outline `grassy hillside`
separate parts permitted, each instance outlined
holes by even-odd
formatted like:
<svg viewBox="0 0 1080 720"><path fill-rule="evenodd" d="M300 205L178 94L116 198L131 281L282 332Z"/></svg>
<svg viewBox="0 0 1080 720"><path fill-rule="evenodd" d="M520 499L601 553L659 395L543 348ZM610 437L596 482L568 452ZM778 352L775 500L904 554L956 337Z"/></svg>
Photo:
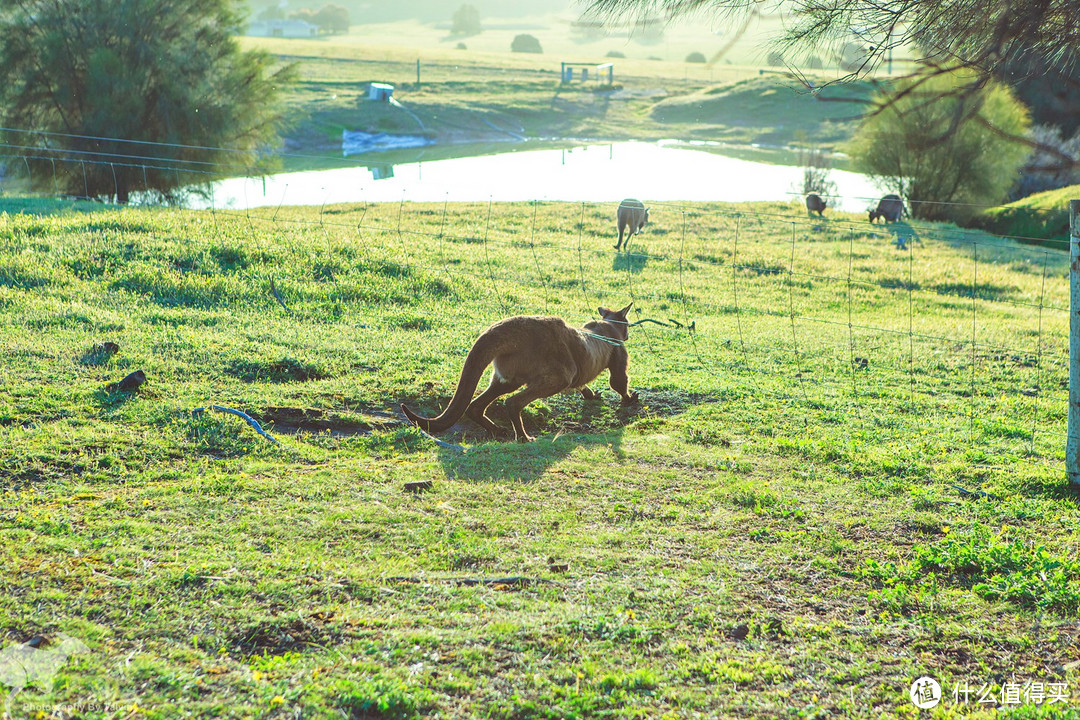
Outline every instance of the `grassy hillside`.
<svg viewBox="0 0 1080 720"><path fill-rule="evenodd" d="M1035 194L1001 206L989 209L974 218L971 224L989 231L1034 240L1058 249L1067 249L1069 240L1069 200L1080 198L1080 186L1072 186Z"/></svg>
<svg viewBox="0 0 1080 720"><path fill-rule="evenodd" d="M208 213L134 209L0 215L0 345L0 567L0 631L6 644L65 633L86 643L46 688L27 688L11 702L15 718L52 703L72 703L86 717L756 717L914 717L907 689L921 674L936 677L950 697L953 683L1077 682L1080 514L1063 474L1067 259L1059 254L940 227L871 228L855 216L809 221L800 207L785 204L652 206L653 222L624 255L612 251L613 207L573 204L402 204ZM566 394L530 406L525 422L536 444L498 443L465 423L434 442L399 420L400 401L431 413L447 402L472 339L494 319L520 313L552 313L583 324L599 306L634 300L632 327L630 385L642 394L636 408ZM192 411L212 403L247 412L280 441L274 445L232 414ZM106 387L138 368L148 381L133 393ZM405 492L413 481L432 481L427 492ZM895 234L922 238L898 249ZM1033 704L1026 716L1056 716Z"/></svg>
<svg viewBox="0 0 1080 720"><path fill-rule="evenodd" d="M386 29L377 37L352 36L326 41L244 38L244 46L264 49L297 66L300 82L290 91L290 123L286 149L293 154L328 156L326 162L340 162L341 132L347 130L425 135L441 143L563 138L644 139L677 138L780 145L809 142L830 150L851 134L854 118L872 90L868 83L832 86L812 97L795 78L769 71L764 76L756 65L715 65L617 58L613 87L598 87L594 82L560 84L560 61L601 62L605 59L583 50L557 56L457 49L434 41L411 48L408 35L399 38ZM403 107L365 100L369 81L394 83L394 96ZM285 157L286 166L311 165L311 158ZM819 83L829 78L816 72L812 77Z"/></svg>

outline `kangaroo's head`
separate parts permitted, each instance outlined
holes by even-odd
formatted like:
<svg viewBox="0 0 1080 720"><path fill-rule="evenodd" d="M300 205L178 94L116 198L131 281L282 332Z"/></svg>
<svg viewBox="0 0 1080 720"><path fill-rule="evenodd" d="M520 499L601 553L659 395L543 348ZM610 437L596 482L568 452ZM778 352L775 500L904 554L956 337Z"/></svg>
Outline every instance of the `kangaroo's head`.
<svg viewBox="0 0 1080 720"><path fill-rule="evenodd" d="M644 214L640 224L638 228L639 231L644 227L649 220L649 209L645 207ZM629 307L627 305L627 310Z"/></svg>
<svg viewBox="0 0 1080 720"><path fill-rule="evenodd" d="M875 210L870 210L869 213L869 220L872 224L879 216L879 213Z"/></svg>
<svg viewBox="0 0 1080 720"><path fill-rule="evenodd" d="M625 341L628 337L628 326L627 315L632 306L632 303L619 310L615 311L603 306L599 307L598 311L603 321L611 325L616 330L618 338Z"/></svg>

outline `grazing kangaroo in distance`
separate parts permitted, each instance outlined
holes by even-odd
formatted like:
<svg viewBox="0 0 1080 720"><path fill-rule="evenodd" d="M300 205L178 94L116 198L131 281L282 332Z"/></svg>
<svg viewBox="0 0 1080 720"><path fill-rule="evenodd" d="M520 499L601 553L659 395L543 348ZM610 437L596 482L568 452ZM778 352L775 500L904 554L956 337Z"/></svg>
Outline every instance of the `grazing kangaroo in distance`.
<svg viewBox="0 0 1080 720"><path fill-rule="evenodd" d="M630 198L622 200L617 211L617 223L619 234L618 243L614 246L617 251L623 246L624 232L629 229L626 239L627 244L633 235L640 232L649 219L649 209L645 207L641 201Z"/></svg>
<svg viewBox="0 0 1080 720"><path fill-rule="evenodd" d="M816 212L821 217L823 217L823 212L827 205L827 201L816 193L808 193L805 198L805 202L808 213L811 215Z"/></svg>
<svg viewBox="0 0 1080 720"><path fill-rule="evenodd" d="M628 337L627 315L632 304L616 311L603 307L597 308L602 320L588 322L581 328L573 328L559 317L515 316L496 322L481 334L467 355L454 395L444 411L434 418L419 417L402 403L401 408L408 419L427 432L441 432L447 430L465 414L493 434L504 435L504 431L486 416L486 410L496 398L525 386L524 390L508 399L505 403L517 441L534 441L524 428L520 412L532 401L577 388L586 399L600 399L600 393L586 386L605 369L609 370L611 388L620 394L623 404L638 401L638 393L628 390L628 354L624 344ZM492 363L494 368L488 388L473 400L473 394L485 369Z"/></svg>
<svg viewBox="0 0 1080 720"><path fill-rule="evenodd" d="M878 217L883 218L886 223L893 222L899 222L904 212L904 206L903 201L899 195L893 194L889 194L882 197L879 201L876 209L869 211L869 221L873 224Z"/></svg>

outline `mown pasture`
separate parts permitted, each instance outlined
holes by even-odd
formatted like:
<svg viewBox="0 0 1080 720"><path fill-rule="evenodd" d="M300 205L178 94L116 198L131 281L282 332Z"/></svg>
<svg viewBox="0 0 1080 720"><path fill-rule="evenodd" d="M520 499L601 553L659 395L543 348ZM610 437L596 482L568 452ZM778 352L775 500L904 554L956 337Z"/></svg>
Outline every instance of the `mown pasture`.
<svg viewBox="0 0 1080 720"><path fill-rule="evenodd" d="M653 205L651 224L625 254L613 251L614 206L582 204L399 204L215 212L87 207L0 215L0 538L0 619L5 645L65 632L92 650L72 657L48 688L27 688L11 702L14 717L53 703L83 704L85 717L724 717L914 717L907 691L915 677L933 675L948 694L943 712L994 712L990 705L952 703L954 684L1077 683L1080 513L1063 471L1068 259L1058 252L940 226L869 227L863 215L810 219L793 203ZM500 316L557 314L577 325L633 299L630 381L642 402L623 408L609 390L599 404L566 394L530 406L525 419L535 444L496 442L465 422L435 442L401 421L399 402L433 413L448 400L473 337ZM234 415L192 411L213 404L245 411L277 439L274 445ZM138 368L148 381L133 393L104 388ZM1056 717L1063 704L1025 706L1024 717ZM405 483L432 481L427 491L405 492Z"/></svg>

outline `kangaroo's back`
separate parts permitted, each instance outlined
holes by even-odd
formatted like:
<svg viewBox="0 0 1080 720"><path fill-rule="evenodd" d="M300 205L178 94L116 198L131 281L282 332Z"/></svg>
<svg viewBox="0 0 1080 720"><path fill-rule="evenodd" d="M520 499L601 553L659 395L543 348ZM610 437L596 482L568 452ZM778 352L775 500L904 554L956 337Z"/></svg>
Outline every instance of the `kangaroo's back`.
<svg viewBox="0 0 1080 720"><path fill-rule="evenodd" d="M620 249L623 244L625 235L626 242L635 234L640 232L648 221L649 217L649 211L640 200L629 198L623 200L617 208L617 223L619 234L619 239L615 248Z"/></svg>
<svg viewBox="0 0 1080 720"><path fill-rule="evenodd" d="M873 222L878 218L883 218L887 222L898 222L901 218L904 212L904 206L902 198L898 195L894 194L889 194L882 197L879 201L876 208L870 212L870 221Z"/></svg>

